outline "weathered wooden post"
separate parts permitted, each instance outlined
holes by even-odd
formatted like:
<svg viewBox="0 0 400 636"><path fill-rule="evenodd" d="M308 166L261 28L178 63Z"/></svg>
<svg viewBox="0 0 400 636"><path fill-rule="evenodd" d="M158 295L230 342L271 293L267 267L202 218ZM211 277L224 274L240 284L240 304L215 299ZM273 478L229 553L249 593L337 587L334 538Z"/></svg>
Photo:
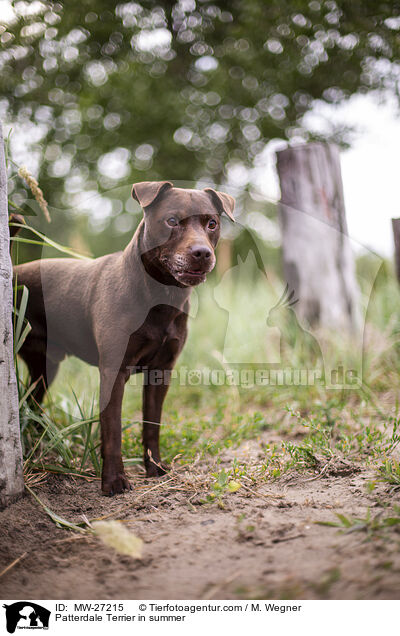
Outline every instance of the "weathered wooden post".
<svg viewBox="0 0 400 636"><path fill-rule="evenodd" d="M23 493L24 487L19 421L18 396L13 357L12 309L13 296L12 291L12 271L9 248L7 185L7 178L2 130L0 124L0 508L4 507Z"/></svg>
<svg viewBox="0 0 400 636"><path fill-rule="evenodd" d="M394 239L395 255L395 269L397 278L400 284L400 218L392 218L392 226Z"/></svg>
<svg viewBox="0 0 400 636"><path fill-rule="evenodd" d="M310 325L340 329L354 330L359 322L359 292L355 274L354 260L347 232L338 146L322 143L311 143L287 148L277 153L277 166L281 187L280 214L282 233L284 273L290 290L294 290L297 299L296 312L300 318L305 318Z"/></svg>

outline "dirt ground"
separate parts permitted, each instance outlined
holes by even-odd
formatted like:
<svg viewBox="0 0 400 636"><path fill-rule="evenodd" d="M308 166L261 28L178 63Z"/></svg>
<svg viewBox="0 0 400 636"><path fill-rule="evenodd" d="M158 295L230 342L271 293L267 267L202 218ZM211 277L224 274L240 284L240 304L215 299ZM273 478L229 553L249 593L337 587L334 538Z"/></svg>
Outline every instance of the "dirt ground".
<svg viewBox="0 0 400 636"><path fill-rule="evenodd" d="M387 536L374 536L368 540L364 532L341 533L335 528L317 525L315 521L334 521L334 512L363 517L370 506L373 514L379 511L385 503L399 503L399 495L390 493L387 485L378 482L371 495L366 484L377 476L373 471L342 466L310 479L310 474L291 474L260 486L247 486L223 497L225 508L221 509L216 503L204 504L204 475L210 472L211 460L174 471L160 480L146 480L140 471L131 472L133 492L109 499L101 496L99 482L51 475L33 489L51 509L70 521L81 521L84 514L89 520L107 515L121 521L145 542L141 560L121 555L104 545L93 535L80 535L57 527L29 494L0 514L0 572L17 558L26 553L20 561L0 577L0 599L221 599L250 598L303 599L398 599L400 595L400 535L394 530ZM232 458L252 455L255 462L260 451L260 442L252 441L235 450L227 451L217 469L231 465Z"/></svg>

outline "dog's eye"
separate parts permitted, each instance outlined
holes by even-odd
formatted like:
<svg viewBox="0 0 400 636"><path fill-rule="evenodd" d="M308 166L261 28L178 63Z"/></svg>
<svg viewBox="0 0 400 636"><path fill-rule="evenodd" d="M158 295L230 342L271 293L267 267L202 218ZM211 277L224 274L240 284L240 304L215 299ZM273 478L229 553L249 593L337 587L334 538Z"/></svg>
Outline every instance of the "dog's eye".
<svg viewBox="0 0 400 636"><path fill-rule="evenodd" d="M166 220L167 225L171 226L169 227L174 227L178 225L178 221L176 217L171 217Z"/></svg>
<svg viewBox="0 0 400 636"><path fill-rule="evenodd" d="M208 223L207 227L209 228L207 229L214 230L217 226L217 222L213 219L211 219Z"/></svg>

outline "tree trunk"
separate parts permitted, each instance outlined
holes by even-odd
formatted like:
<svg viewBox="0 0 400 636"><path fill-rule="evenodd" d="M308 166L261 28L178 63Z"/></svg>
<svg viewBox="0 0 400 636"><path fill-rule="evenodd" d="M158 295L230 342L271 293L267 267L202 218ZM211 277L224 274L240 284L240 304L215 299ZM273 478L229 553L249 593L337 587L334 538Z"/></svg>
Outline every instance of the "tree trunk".
<svg viewBox="0 0 400 636"><path fill-rule="evenodd" d="M392 226L394 238L395 256L395 269L397 278L400 283L400 218L392 218Z"/></svg>
<svg viewBox="0 0 400 636"><path fill-rule="evenodd" d="M19 422L18 395L13 357L12 308L13 297L12 290L12 271L9 248L7 181L2 130L0 124L0 508L4 507L23 493L24 487Z"/></svg>
<svg viewBox="0 0 400 636"><path fill-rule="evenodd" d="M286 149L277 153L277 165L281 188L280 215L282 227L283 257L284 273L290 290L294 290L297 299L296 312L300 318L306 319L310 325L352 330L359 325L359 291L355 275L354 260L348 236L338 148L333 144L311 143Z"/></svg>

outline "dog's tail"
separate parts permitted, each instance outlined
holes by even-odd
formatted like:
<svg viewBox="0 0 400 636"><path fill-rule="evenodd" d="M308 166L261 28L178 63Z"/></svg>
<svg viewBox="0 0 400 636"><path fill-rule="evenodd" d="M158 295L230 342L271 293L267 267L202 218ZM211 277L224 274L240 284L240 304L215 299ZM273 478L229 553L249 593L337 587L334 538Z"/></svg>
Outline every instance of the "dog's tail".
<svg viewBox="0 0 400 636"><path fill-rule="evenodd" d="M21 215L13 213L12 212L9 216L9 227L10 237L14 237L15 236L20 232L21 228L10 224L18 223L19 224L24 225L25 223L24 217ZM12 251L13 241L10 241L10 253L12 253Z"/></svg>

